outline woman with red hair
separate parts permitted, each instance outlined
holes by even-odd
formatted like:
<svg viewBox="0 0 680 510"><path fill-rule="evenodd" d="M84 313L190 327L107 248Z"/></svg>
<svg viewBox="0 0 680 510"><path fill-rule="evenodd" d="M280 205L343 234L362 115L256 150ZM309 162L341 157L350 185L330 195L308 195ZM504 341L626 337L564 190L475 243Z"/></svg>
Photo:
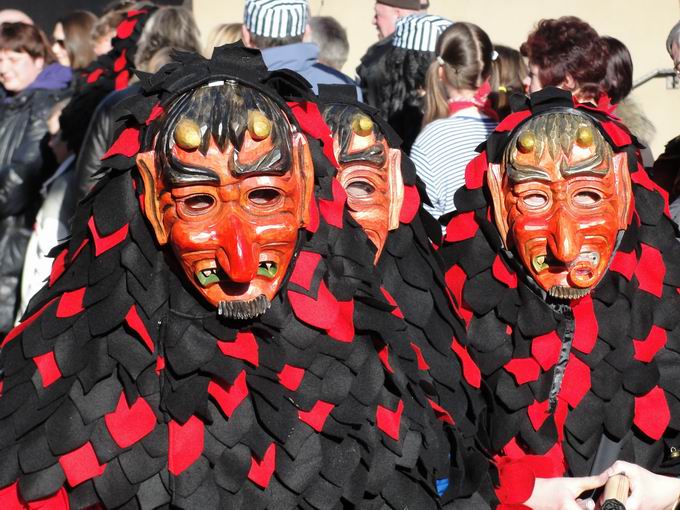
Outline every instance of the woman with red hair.
<svg viewBox="0 0 680 510"><path fill-rule="evenodd" d="M595 30L586 22L576 17L567 16L556 19L542 19L521 48L521 52L529 61L529 75L525 83L531 93L548 86L554 86L570 91L580 102L596 101L603 92L602 83L607 73L608 50L606 45Z"/></svg>

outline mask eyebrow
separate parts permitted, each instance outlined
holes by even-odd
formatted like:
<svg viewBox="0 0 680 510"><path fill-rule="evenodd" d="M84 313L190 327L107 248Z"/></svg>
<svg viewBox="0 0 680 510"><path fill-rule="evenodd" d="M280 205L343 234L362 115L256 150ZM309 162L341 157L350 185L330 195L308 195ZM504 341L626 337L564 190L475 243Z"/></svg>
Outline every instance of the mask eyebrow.
<svg viewBox="0 0 680 510"><path fill-rule="evenodd" d="M551 182L552 180L549 174L540 168L531 166L508 164L507 172L510 181L514 183L519 183L534 180L538 180L546 182Z"/></svg>
<svg viewBox="0 0 680 510"><path fill-rule="evenodd" d="M169 154L168 163L163 173L164 178L171 187L177 187L202 184L214 185L219 186L220 182L220 178L218 174L210 168L187 164L178 159L174 154Z"/></svg>
<svg viewBox="0 0 680 510"><path fill-rule="evenodd" d="M339 159L339 163L344 164L348 164L359 161L366 161L376 166L381 167L385 164L386 158L384 146L382 144L376 143L365 149L354 152L349 152L346 147L342 147Z"/></svg>

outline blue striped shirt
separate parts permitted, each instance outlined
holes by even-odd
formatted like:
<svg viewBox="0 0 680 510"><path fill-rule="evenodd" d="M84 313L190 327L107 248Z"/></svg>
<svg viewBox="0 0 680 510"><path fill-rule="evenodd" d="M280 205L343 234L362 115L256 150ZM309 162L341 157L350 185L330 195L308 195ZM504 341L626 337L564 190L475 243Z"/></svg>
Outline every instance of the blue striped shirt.
<svg viewBox="0 0 680 510"><path fill-rule="evenodd" d="M411 150L411 158L415 164L418 175L426 185L428 195L433 205L432 207L425 205L425 209L436 218L454 210L454 194L457 189L464 185L466 165L477 155L475 148L486 139L496 126L496 122L479 112L475 107L462 110L447 118L434 121L426 126L418 136Z"/></svg>

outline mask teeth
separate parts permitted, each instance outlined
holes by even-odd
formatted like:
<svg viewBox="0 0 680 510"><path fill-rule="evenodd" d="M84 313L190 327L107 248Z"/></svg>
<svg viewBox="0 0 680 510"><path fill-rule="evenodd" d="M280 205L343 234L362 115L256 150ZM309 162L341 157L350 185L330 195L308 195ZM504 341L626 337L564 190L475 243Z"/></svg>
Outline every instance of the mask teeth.
<svg viewBox="0 0 680 510"><path fill-rule="evenodd" d="M549 289L548 294L552 297L559 299L569 300L581 298L585 296L590 292L591 288L582 289L578 289L570 287L562 286L554 286Z"/></svg>
<svg viewBox="0 0 680 510"><path fill-rule="evenodd" d="M228 319L244 320L251 319L263 314L270 308L271 304L265 295L260 295L253 299L248 301L222 301L218 303L218 316Z"/></svg>

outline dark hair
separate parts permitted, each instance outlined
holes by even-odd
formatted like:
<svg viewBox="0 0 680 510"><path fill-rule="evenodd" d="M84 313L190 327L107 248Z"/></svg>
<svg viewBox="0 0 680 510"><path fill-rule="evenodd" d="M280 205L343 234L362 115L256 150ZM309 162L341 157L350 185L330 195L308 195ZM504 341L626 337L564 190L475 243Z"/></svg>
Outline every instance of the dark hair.
<svg viewBox="0 0 680 510"><path fill-rule="evenodd" d="M492 91L489 97L493 108L498 114L500 119L505 118L510 112L509 98L513 94L520 93L524 93L524 86L523 82L527 75L527 68L523 58L518 50L502 45L495 45L494 47L498 57L492 62L492 71L490 79L490 84Z"/></svg>
<svg viewBox="0 0 680 510"><path fill-rule="evenodd" d="M0 24L0 50L5 50L26 53L34 59L40 58L44 59L46 65L55 62L56 58L51 49L47 38L43 32L34 25L19 22L15 23L4 23Z"/></svg>
<svg viewBox="0 0 680 510"><path fill-rule="evenodd" d="M423 125L448 116L448 99L446 89L439 77L439 69L443 68L446 81L455 89L477 90L491 74L493 46L487 34L478 26L471 23L457 22L446 29L438 38L435 50L435 55L440 58L431 63L427 73L426 86L425 111L423 121Z"/></svg>
<svg viewBox="0 0 680 510"><path fill-rule="evenodd" d="M73 69L82 69L86 67L96 58L93 48L91 34L97 18L93 13L83 10L77 10L60 18L56 23L61 23L64 33L64 47L66 50L69 58L70 64Z"/></svg>
<svg viewBox="0 0 680 510"><path fill-rule="evenodd" d="M607 63L607 70L604 82L604 89L609 96L612 103L617 104L630 94L633 84L633 64L631 55L628 49L622 42L615 38L608 36L603 36L602 40L608 48L609 57Z"/></svg>
<svg viewBox="0 0 680 510"><path fill-rule="evenodd" d="M602 91L602 83L606 74L607 64L607 47L592 26L577 17L567 16L557 19L542 19L521 48L521 53L529 59L529 63L539 67L539 78L543 86L560 86L569 74L586 98L598 97Z"/></svg>
<svg viewBox="0 0 680 510"><path fill-rule="evenodd" d="M408 152L416 137L422 124L424 103L424 90L427 71L435 56L434 52L410 50L392 46L387 51L384 59L386 71L382 87L377 98L377 107L403 140L402 149Z"/></svg>
<svg viewBox="0 0 680 510"><path fill-rule="evenodd" d="M304 34L296 36L291 36L278 38L268 37L257 35L251 32L250 35L251 45L261 50L269 48L283 46L302 42L303 40Z"/></svg>
<svg viewBox="0 0 680 510"><path fill-rule="evenodd" d="M319 62L325 64L338 70L341 70L347 60L349 49L349 44L346 31L335 18L328 16L322 17L312 17L310 21L312 41L319 47Z"/></svg>

